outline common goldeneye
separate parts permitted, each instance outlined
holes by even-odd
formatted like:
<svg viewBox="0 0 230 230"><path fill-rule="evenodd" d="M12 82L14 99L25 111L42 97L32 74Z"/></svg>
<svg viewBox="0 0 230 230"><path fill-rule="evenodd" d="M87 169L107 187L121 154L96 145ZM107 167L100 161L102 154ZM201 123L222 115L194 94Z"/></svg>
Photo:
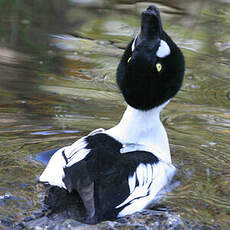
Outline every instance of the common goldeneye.
<svg viewBox="0 0 230 230"><path fill-rule="evenodd" d="M171 159L168 139L166 131L160 120L160 112L177 93L182 84L185 66L183 54L177 46L163 29L159 9L151 4L141 15L141 31L128 45L119 63L116 76L118 86L128 106L120 122L114 127L108 130L100 129L95 130L88 135L81 138L71 145L60 149L53 155L44 171L40 177L40 182L46 183L54 187L58 187L69 194L78 193L84 205L87 215L87 223L96 223L100 221L120 217L140 211L156 202L162 189L170 182L175 172Z"/></svg>

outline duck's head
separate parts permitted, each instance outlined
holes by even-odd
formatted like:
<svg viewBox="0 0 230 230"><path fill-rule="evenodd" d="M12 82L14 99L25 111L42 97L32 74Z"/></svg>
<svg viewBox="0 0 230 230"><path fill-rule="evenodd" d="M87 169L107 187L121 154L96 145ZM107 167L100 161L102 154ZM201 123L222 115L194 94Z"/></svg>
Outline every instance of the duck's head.
<svg viewBox="0 0 230 230"><path fill-rule="evenodd" d="M141 19L141 31L130 43L127 47L122 57L117 70L117 83L127 103L134 108L142 110L148 110L158 106L164 103L174 96L180 88L183 80L185 64L183 55L180 50L168 35L164 32L159 11L154 5L150 5L142 14Z"/></svg>

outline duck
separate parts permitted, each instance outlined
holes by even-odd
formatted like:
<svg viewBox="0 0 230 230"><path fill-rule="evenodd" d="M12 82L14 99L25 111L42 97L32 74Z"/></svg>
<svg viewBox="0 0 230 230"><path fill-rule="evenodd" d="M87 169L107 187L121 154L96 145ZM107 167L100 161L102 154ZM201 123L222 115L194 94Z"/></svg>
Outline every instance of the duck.
<svg viewBox="0 0 230 230"><path fill-rule="evenodd" d="M127 105L126 109L119 123L115 126L107 130L100 128L79 139L71 145L61 148L54 153L39 179L40 182L56 188L68 194L78 194L84 206L87 218L85 223L94 224L106 220L111 220L135 213L156 204L164 190L171 181L176 171L171 159L168 137L160 118L160 113L181 88L184 76L185 62L183 54L181 50L164 30L159 9L154 5L150 5L141 14L141 20L140 31L127 46L118 65L116 75L116 81Z"/></svg>

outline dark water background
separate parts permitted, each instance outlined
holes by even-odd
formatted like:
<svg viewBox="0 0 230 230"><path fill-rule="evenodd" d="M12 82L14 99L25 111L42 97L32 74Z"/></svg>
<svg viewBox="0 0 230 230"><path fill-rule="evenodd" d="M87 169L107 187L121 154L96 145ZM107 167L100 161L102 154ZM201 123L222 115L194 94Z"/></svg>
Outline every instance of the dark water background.
<svg viewBox="0 0 230 230"><path fill-rule="evenodd" d="M115 84L115 70L124 48L130 39L138 32L140 13L150 2L120 0L48 0L9 0L0 0L0 219L19 222L27 216L41 209L41 193L36 185L37 179L45 166L41 162L34 160L35 153L67 145L98 127L109 128L118 122L125 107L123 100ZM186 72L183 88L162 113L161 117L167 130L170 140L173 162L179 169L175 180L181 183L168 196L164 204L184 218L202 223L215 224L224 229L230 229L230 63L230 1L226 0L168 0L164 1L154 1L161 9L164 28L182 49L186 59Z"/></svg>

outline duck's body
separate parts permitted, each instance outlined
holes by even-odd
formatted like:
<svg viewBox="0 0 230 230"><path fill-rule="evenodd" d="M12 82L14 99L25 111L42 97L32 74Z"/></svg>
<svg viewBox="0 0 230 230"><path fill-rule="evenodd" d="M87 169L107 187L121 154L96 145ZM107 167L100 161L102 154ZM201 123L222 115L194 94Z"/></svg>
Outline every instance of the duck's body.
<svg viewBox="0 0 230 230"><path fill-rule="evenodd" d="M83 193L89 198L84 205L89 207L91 217L96 216L97 221L119 217L141 210L146 207L152 202L157 200L157 195L165 185L169 183L175 171L175 167L172 165L171 160L167 135L159 116L161 108L156 108L150 111L139 111L128 106L126 112L118 125L108 130L98 129L92 132L87 136L80 139L71 145L58 150L51 159L47 167L41 176L39 181L48 182L52 185L64 188L71 192L75 190Z"/></svg>
<svg viewBox="0 0 230 230"><path fill-rule="evenodd" d="M40 178L40 182L46 182L53 186L57 186L70 192L77 191L83 201L88 217L87 221L91 223L114 218L140 211L156 201L163 188L170 182L175 172L175 167L172 165L167 134L160 120L160 112L179 89L183 80L184 66L183 56L179 49L162 29L159 12L154 6L150 6L142 15L142 29L140 34L128 45L119 65L117 73L117 83L128 105L127 109L118 125L108 130L100 129L94 131L87 136L80 139L70 146L64 147L55 153Z"/></svg>

